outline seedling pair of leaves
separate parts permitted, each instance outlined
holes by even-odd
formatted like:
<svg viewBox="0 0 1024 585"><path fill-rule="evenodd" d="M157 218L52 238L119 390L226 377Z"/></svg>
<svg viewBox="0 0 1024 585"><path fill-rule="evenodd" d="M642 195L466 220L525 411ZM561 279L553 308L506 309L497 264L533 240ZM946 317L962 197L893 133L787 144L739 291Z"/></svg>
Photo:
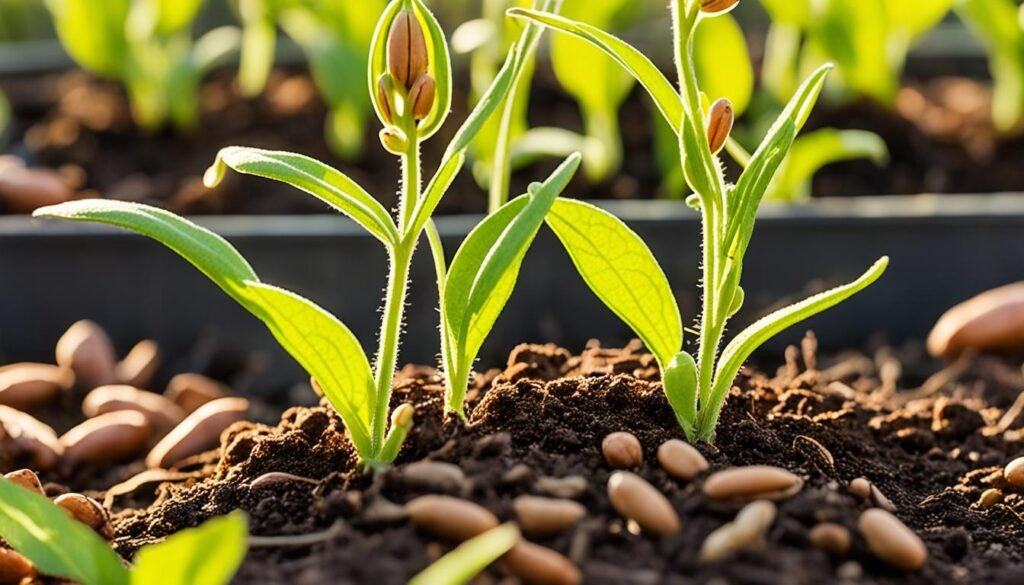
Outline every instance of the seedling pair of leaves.
<svg viewBox="0 0 1024 585"><path fill-rule="evenodd" d="M69 516L66 511L46 498L0 478L0 535L9 546L33 563L38 572L48 576L65 578L87 585L191 585L199 583L217 585L229 583L246 554L248 530L244 513L237 512L207 521L199 527L178 532L159 543L143 547L137 554L134 565L128 568L106 542L88 527Z"/></svg>
<svg viewBox="0 0 1024 585"><path fill-rule="evenodd" d="M472 363L513 289L524 256L551 205L579 167L579 155L570 157L543 183L531 185L528 193L511 201L481 222L464 241L449 269L431 215L463 165L470 142L510 90L540 34L540 26L526 26L497 77L451 141L432 180L421 190L419 144L438 130L450 110L452 80L446 41L438 23L420 0L392 0L381 15L370 50L369 89L377 114L386 127L380 134L385 147L399 156L404 171L397 219L358 184L336 169L299 154L238 147L224 148L203 179L210 187L221 181L227 169L284 182L317 197L367 230L387 249L390 266L378 347L374 368L355 335L337 318L298 294L262 282L248 262L224 238L169 212L140 204L103 200L82 200L36 210L35 216L105 223L127 228L160 241L190 262L244 308L263 321L280 344L312 377L341 416L361 460L372 468L393 461L414 418L411 405L397 407L388 426L391 384L397 360L410 263L420 237L426 233L434 257L441 297L441 351L447 376L448 408L460 414ZM394 67L399 61L427 66L422 74L432 76L436 87L429 110L414 111L410 88L394 82L408 69ZM425 34L409 34L410 13ZM394 46L410 53L394 54ZM402 27L391 26L403 17Z"/></svg>
<svg viewBox="0 0 1024 585"><path fill-rule="evenodd" d="M218 27L206 33L193 43L191 26L204 2L198 0L45 0L53 16L56 30L63 45L72 58L88 71L123 83L127 90L136 122L145 129L155 130L170 120L181 130L195 126L199 83L210 70L223 62L240 44L241 35L236 27Z"/></svg>
<svg viewBox="0 0 1024 585"><path fill-rule="evenodd" d="M649 59L633 47L601 29L552 14L520 9L510 10L510 14L580 38L601 49L637 79L651 97L679 140L682 172L694 194L691 202L701 210L703 238L703 297L697 358L682 350L683 330L679 309L664 273L646 244L620 220L604 210L582 202L563 200L553 206L548 222L568 252L581 275L598 297L638 335L658 361L667 398L689 440L712 440L721 409L737 373L754 350L785 329L835 305L870 285L883 273L889 261L884 256L854 282L818 294L762 318L737 335L718 353L728 319L740 309L745 298L740 284L744 258L752 236L757 208L821 91L829 66L820 67L799 87L746 166L735 185L726 182L721 164L707 137L710 123L706 103L698 85L693 56L694 36L702 20L716 15L701 11L701 3L735 5L735 3L694 0L673 0L671 4L679 86L678 92Z"/></svg>

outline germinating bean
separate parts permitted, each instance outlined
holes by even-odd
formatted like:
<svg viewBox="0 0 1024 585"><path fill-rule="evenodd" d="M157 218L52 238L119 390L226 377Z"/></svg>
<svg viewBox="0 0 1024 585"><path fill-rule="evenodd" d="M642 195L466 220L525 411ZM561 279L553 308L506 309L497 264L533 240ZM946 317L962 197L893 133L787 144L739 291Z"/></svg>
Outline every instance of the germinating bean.
<svg viewBox="0 0 1024 585"><path fill-rule="evenodd" d="M83 387L92 388L111 383L114 379L114 373L116 361L114 349L110 340L105 331L93 321L83 320L75 323L61 336L56 345L56 361L58 365L74 370L77 384Z"/></svg>
<svg viewBox="0 0 1024 585"><path fill-rule="evenodd" d="M128 385L119 384L102 386L95 389L86 396L82 404L83 413L87 416L92 417L110 412L128 410L140 412L147 418L156 431L162 435L185 419L185 412L176 404L162 395L142 390Z"/></svg>
<svg viewBox="0 0 1024 585"><path fill-rule="evenodd" d="M759 545L763 545L765 533L774 521L776 514L776 507L771 501L759 500L746 505L737 515L733 522L728 523L711 533L702 544L700 558L702 562L715 562L737 551Z"/></svg>
<svg viewBox="0 0 1024 585"><path fill-rule="evenodd" d="M47 470L53 467L64 453L64 449L52 428L31 416L18 410L0 404L0 424L9 436L19 447L29 454L31 465L34 469Z"/></svg>
<svg viewBox="0 0 1024 585"><path fill-rule="evenodd" d="M54 499L54 503L68 512L70 516L89 527L105 538L110 539L113 534L108 512L96 500L77 493L67 493Z"/></svg>
<svg viewBox="0 0 1024 585"><path fill-rule="evenodd" d="M60 440L67 458L75 462L104 463L122 460L137 454L143 449L150 435L150 425L146 416L139 412L128 410L110 412L88 419L65 433Z"/></svg>
<svg viewBox="0 0 1024 585"><path fill-rule="evenodd" d="M30 410L56 399L62 391L69 388L73 383L74 377L70 370L47 364L33 363L16 363L0 369L0 404L21 410Z"/></svg>
<svg viewBox="0 0 1024 585"><path fill-rule="evenodd" d="M443 537L458 541L464 541L499 525L497 517L487 509L473 502L449 496L435 495L427 495L413 499L405 505L405 509L413 523L419 528Z"/></svg>
<svg viewBox="0 0 1024 585"><path fill-rule="evenodd" d="M627 469L640 467L643 462L643 451L640 443L636 436L628 432L613 432L605 437L602 443L602 451L607 462L613 467Z"/></svg>
<svg viewBox="0 0 1024 585"><path fill-rule="evenodd" d="M152 340L144 340L137 343L120 363L115 367L115 379L120 383L143 388L149 386L160 366L161 358L158 344Z"/></svg>
<svg viewBox="0 0 1024 585"><path fill-rule="evenodd" d="M848 553L851 543L851 536L849 530L845 527L836 523L824 522L815 526L809 531L808 538L812 545L828 553L837 557L843 557Z"/></svg>
<svg viewBox="0 0 1024 585"><path fill-rule="evenodd" d="M582 579L579 569L565 556L549 548L521 540L502 559L505 569L529 585L577 585Z"/></svg>
<svg viewBox="0 0 1024 585"><path fill-rule="evenodd" d="M0 548L0 583L7 584L15 584L20 583L25 579L35 576L36 572L31 562L20 554L9 548Z"/></svg>
<svg viewBox="0 0 1024 585"><path fill-rule="evenodd" d="M802 479L787 470L778 467L763 465L751 465L753 466L735 467L716 472L707 478L703 486L703 494L714 500L733 500L762 499L777 500L787 498L800 491L803 484Z"/></svg>
<svg viewBox="0 0 1024 585"><path fill-rule="evenodd" d="M920 569L927 560L927 549L920 537L889 512L879 508L871 508L861 514L859 522L860 530L866 541L870 550L879 558L888 564L901 569L910 571Z"/></svg>
<svg viewBox="0 0 1024 585"><path fill-rule="evenodd" d="M546 536L558 534L574 524L585 515L586 511L585 507L574 501L566 499L557 499L527 495L523 495L516 498L513 502L513 506L519 526L525 533L540 536Z"/></svg>
<svg viewBox="0 0 1024 585"><path fill-rule="evenodd" d="M1024 457L1019 457L1010 462L1004 469L1004 478L1012 485L1019 488L1024 488Z"/></svg>
<svg viewBox="0 0 1024 585"><path fill-rule="evenodd" d="M681 528L678 515L666 497L645 479L633 473L625 471L619 471L612 474L608 482L608 497L614 508L623 516L636 522L643 531L658 535L665 536L677 533Z"/></svg>
<svg viewBox="0 0 1024 585"><path fill-rule="evenodd" d="M948 310L935 324L927 339L928 350L932 355L949 360L955 358L968 349L987 351L1002 351L1016 349L1024 346L1024 282L999 287L982 293Z"/></svg>
<svg viewBox="0 0 1024 585"><path fill-rule="evenodd" d="M658 461L668 473L680 479L691 480L699 474L709 468L709 464L705 457L695 448L688 443L677 439L670 439L662 444L659 448L657 454Z"/></svg>
<svg viewBox="0 0 1024 585"><path fill-rule="evenodd" d="M33 471L29 469L22 469L10 472L4 475L4 479L40 495L45 495L45 492L37 474Z"/></svg>
<svg viewBox="0 0 1024 585"><path fill-rule="evenodd" d="M146 465L151 468L166 468L185 458L202 452L217 446L221 433L232 424L242 419L249 408L249 402L245 398L220 398L208 403L189 415L155 445L146 458Z"/></svg>
<svg viewBox="0 0 1024 585"><path fill-rule="evenodd" d="M225 397L226 389L223 385L203 375L194 373L184 373L174 376L169 382L164 394L169 399L175 402L187 413L193 412L208 402Z"/></svg>

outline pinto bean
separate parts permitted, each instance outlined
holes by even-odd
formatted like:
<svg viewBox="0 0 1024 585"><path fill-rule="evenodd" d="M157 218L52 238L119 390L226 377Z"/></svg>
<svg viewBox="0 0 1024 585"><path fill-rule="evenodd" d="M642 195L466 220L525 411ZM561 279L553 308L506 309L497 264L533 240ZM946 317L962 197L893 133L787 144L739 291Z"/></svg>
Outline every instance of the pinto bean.
<svg viewBox="0 0 1024 585"><path fill-rule="evenodd" d="M153 468L166 468L185 458L215 447L218 443L221 433L232 424L242 419L249 408L249 401L243 398L222 398L205 404L188 416L153 447L146 459L147 466Z"/></svg>
<svg viewBox="0 0 1024 585"><path fill-rule="evenodd" d="M66 457L73 462L102 463L121 461L137 454L143 449L150 434L150 422L141 412L125 410L105 413L89 419L68 431L60 438Z"/></svg>
<svg viewBox="0 0 1024 585"><path fill-rule="evenodd" d="M90 388L111 383L114 379L114 373L116 361L113 345L106 333L98 324L88 320L75 322L61 337L56 344L56 361L58 365L73 370L79 385Z"/></svg>

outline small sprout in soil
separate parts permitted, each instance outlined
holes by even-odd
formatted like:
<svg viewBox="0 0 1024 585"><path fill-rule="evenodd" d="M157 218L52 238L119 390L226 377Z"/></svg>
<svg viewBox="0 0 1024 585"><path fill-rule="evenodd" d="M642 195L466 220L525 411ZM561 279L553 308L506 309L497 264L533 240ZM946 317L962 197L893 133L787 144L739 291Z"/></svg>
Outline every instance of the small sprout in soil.
<svg viewBox="0 0 1024 585"><path fill-rule="evenodd" d="M709 17L698 0L674 0L671 4L675 35L676 67L682 90L678 92L649 59L632 46L594 26L538 11L512 8L508 13L583 39L600 48L633 75L649 93L677 135L680 146L682 172L695 194L688 201L702 213L703 241L703 307L699 327L700 344L695 357L682 349L683 329L679 309L663 272L645 243L616 217L594 206L577 201L559 200L546 220L562 242L585 281L603 302L632 328L658 360L667 396L688 439L712 441L722 406L743 363L763 343L789 327L839 303L873 283L884 272L889 260L884 256L854 282L818 294L762 318L741 332L719 353L727 322L743 305L744 293L740 283L744 260L752 236L757 209L771 181L818 96L830 66L821 66L801 85L746 166L735 185L726 181L721 162L713 153L708 134L708 99L698 88L693 51L694 36L701 22ZM716 147L721 124L714 124Z"/></svg>
<svg viewBox="0 0 1024 585"><path fill-rule="evenodd" d="M124 227L156 239L187 259L243 307L264 322L281 345L306 369L342 418L360 459L371 468L390 463L397 455L414 417L411 407L401 407L389 417L391 386L397 360L412 258L421 237L426 234L433 255L441 301L441 352L447 377L447 407L464 418L463 402L472 365L482 344L512 292L524 256L552 204L579 167L580 155L570 156L545 182L532 184L527 193L507 203L472 229L449 267L431 216L465 161L467 148L488 118L499 107L521 71L543 28L532 24L524 28L491 86L452 138L433 178L422 189L420 144L438 131L450 112L452 89L451 66L444 32L421 0L392 0L381 15L370 43L367 87L373 107L384 127L380 135L383 146L400 158L403 176L396 218L355 181L323 163L298 154L239 147L223 148L205 176L206 185L215 186L229 169L284 182L317 197L359 224L383 244L391 260L375 366L353 333L333 315L295 293L263 283L246 260L224 239L185 219L154 207L106 200L84 200L37 210L35 216L106 223Z"/></svg>
<svg viewBox="0 0 1024 585"><path fill-rule="evenodd" d="M134 566L129 569L103 539L86 524L107 523L107 511L94 501L78 494L68 494L53 502L37 492L6 479L0 481L0 535L13 551L0 552L0 564L8 568L17 562L43 575L68 579L87 585L188 585L196 583L225 584L230 581L245 556L248 528L244 513L237 512L207 521L199 527L178 532L160 543L143 547L136 556Z"/></svg>
<svg viewBox="0 0 1024 585"><path fill-rule="evenodd" d="M436 561L409 581L409 585L461 585L469 582L491 564L511 550L520 540L520 533L514 524L509 523L496 527L466 541Z"/></svg>

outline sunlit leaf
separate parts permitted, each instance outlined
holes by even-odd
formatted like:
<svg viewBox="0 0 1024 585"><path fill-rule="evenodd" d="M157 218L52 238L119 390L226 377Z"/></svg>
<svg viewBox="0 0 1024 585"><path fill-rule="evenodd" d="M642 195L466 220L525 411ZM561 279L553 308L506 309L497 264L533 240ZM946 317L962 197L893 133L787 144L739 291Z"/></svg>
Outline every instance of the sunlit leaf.
<svg viewBox="0 0 1024 585"><path fill-rule="evenodd" d="M409 581L409 585L464 585L514 547L521 537L515 524L508 523L489 530L463 543L436 561Z"/></svg>
<svg viewBox="0 0 1024 585"><path fill-rule="evenodd" d="M754 73L745 37L736 20L729 13L718 17L703 20L697 29L694 41L694 56L699 85L702 91L712 100L724 97L730 99L736 117L742 115L749 105L754 89Z"/></svg>
<svg viewBox="0 0 1024 585"><path fill-rule="evenodd" d="M131 577L131 585L225 585L230 582L245 556L247 548L248 527L244 513L236 511L228 515L211 519L197 527L178 531L159 543L143 547L137 555Z"/></svg>
<svg viewBox="0 0 1024 585"><path fill-rule="evenodd" d="M811 179L822 167L836 162L860 159L868 159L881 166L888 160L888 150L883 139L874 133L860 130L838 130L830 128L822 128L795 139L779 174L771 184L765 198L769 200L801 200L810 197Z"/></svg>

